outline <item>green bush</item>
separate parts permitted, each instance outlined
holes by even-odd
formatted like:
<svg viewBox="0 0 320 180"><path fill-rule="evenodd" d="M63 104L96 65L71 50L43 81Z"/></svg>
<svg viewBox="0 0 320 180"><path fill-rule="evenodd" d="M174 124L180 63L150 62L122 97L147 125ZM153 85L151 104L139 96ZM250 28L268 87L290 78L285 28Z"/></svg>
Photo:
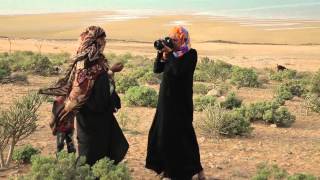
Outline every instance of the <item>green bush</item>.
<svg viewBox="0 0 320 180"><path fill-rule="evenodd" d="M207 72L208 72L210 79L211 77L211 82L216 82L217 80L224 81L230 78L231 71L232 67L232 65L219 60L216 60L213 64L209 64Z"/></svg>
<svg viewBox="0 0 320 180"><path fill-rule="evenodd" d="M314 75L312 78L311 83L311 91L312 93L316 93L316 94L320 95L320 68Z"/></svg>
<svg viewBox="0 0 320 180"><path fill-rule="evenodd" d="M295 118L295 116L290 113L287 108L283 107L278 108L280 109L272 110L268 110L264 113L263 118L263 119L266 123L270 123L278 125L276 126L278 127L290 127L293 122L294 124Z"/></svg>
<svg viewBox="0 0 320 180"><path fill-rule="evenodd" d="M315 112L320 113L320 99L319 95L313 93L309 93L304 97L305 99L305 104L306 108Z"/></svg>
<svg viewBox="0 0 320 180"><path fill-rule="evenodd" d="M130 88L126 91L124 99L127 104L127 105L134 106L155 107L156 107L157 103L157 93L154 89L146 87L140 87L136 86Z"/></svg>
<svg viewBox="0 0 320 180"><path fill-rule="evenodd" d="M289 175L289 173L284 169L280 168L276 165L273 165L271 166L265 163L264 163L257 165L257 169L256 176L255 174L252 178L252 180L270 180L268 179L281 180L315 180L319 179L315 176L307 174L297 173L293 175Z"/></svg>
<svg viewBox="0 0 320 180"><path fill-rule="evenodd" d="M199 63L198 63L194 76L195 81L206 82L210 82L225 81L225 80L230 78L231 71L232 65L219 60L213 61L215 60L212 60L207 57L204 58L203 57Z"/></svg>
<svg viewBox="0 0 320 180"><path fill-rule="evenodd" d="M275 123L277 126L282 127L287 127L291 126L291 124L295 122L295 116L290 113L286 107L280 107L280 108L276 110L273 123Z"/></svg>
<svg viewBox="0 0 320 180"><path fill-rule="evenodd" d="M289 87L284 84L282 84L277 88L276 93L276 99L291 100L294 96L291 92Z"/></svg>
<svg viewBox="0 0 320 180"><path fill-rule="evenodd" d="M300 80L288 80L287 82L280 84L276 90L275 98L280 104L284 104L284 101L287 100L291 100L294 96L298 96L299 97L304 96L307 92L308 94L307 82Z"/></svg>
<svg viewBox="0 0 320 180"><path fill-rule="evenodd" d="M130 53L124 53L126 54L112 55L110 55L114 57L112 59L110 58L108 58L108 55L107 56L108 59L110 59L114 62L120 62L124 64L127 64L129 60L130 61L132 58L133 60L133 55Z"/></svg>
<svg viewBox="0 0 320 180"><path fill-rule="evenodd" d="M278 103L274 102L256 102L258 103L253 103L246 107L246 109L245 116L249 119L247 120L253 121L264 120L263 118L266 112L269 111L274 111L280 107Z"/></svg>
<svg viewBox="0 0 320 180"><path fill-rule="evenodd" d="M144 68L144 67L142 68L137 68L133 70L130 74L130 76L136 79L142 78L144 75L150 71L148 68Z"/></svg>
<svg viewBox="0 0 320 180"><path fill-rule="evenodd" d="M236 85L238 88L243 87L258 87L262 84L258 81L258 76L256 71L250 68L241 68L236 66L232 68L231 81L231 83Z"/></svg>
<svg viewBox="0 0 320 180"><path fill-rule="evenodd" d="M108 60L109 64L113 64L115 62L120 62L124 64L128 68L134 68L141 67L152 66L153 64L153 60L147 57L138 55L132 55L132 54L128 52L129 53L121 54L109 53L105 55Z"/></svg>
<svg viewBox="0 0 320 180"><path fill-rule="evenodd" d="M57 155L57 158L53 157L43 157L38 155L32 156L31 161L32 165L31 170L28 174L17 179L25 180L50 179L58 180L77 179L81 179L94 180L95 178L93 174L90 169L89 165L85 164L85 158L82 157L78 159L74 153L67 154L64 150Z"/></svg>
<svg viewBox="0 0 320 180"><path fill-rule="evenodd" d="M308 174L297 173L293 175L288 177L287 180L318 180L320 177L317 178L316 176Z"/></svg>
<svg viewBox="0 0 320 180"><path fill-rule="evenodd" d="M289 127L295 120L295 116L290 113L287 108L279 106L281 105L274 101L270 101L272 102L260 102L252 104L251 104L245 108L245 112L244 113L246 118L250 121L259 121L257 120L263 121L267 123L276 124L278 128L279 127Z"/></svg>
<svg viewBox="0 0 320 180"><path fill-rule="evenodd" d="M193 86L193 93L198 94L206 95L210 89L207 85L198 83L195 83Z"/></svg>
<svg viewBox="0 0 320 180"><path fill-rule="evenodd" d="M122 130L135 130L139 123L140 119L141 118L130 116L127 115L129 114L128 111L125 109L120 109L122 110L117 113L116 114L117 120Z"/></svg>
<svg viewBox="0 0 320 180"><path fill-rule="evenodd" d="M45 54L45 56L47 56L50 60L54 66L61 66L66 63L67 63L71 56L70 54L65 52L66 53L53 53Z"/></svg>
<svg viewBox="0 0 320 180"><path fill-rule="evenodd" d="M1 59L0 57L0 80L4 78L5 77L9 76L11 72L10 65L9 66L9 61L5 59Z"/></svg>
<svg viewBox="0 0 320 180"><path fill-rule="evenodd" d="M27 145L23 147L15 150L13 154L13 160L19 163L30 163L31 158L32 156L40 153L41 152L40 150L35 148L30 145Z"/></svg>
<svg viewBox="0 0 320 180"><path fill-rule="evenodd" d="M217 89L220 93L220 95L224 95L228 93L230 88L232 87L228 84L226 83L220 83L222 84L218 84L216 87Z"/></svg>
<svg viewBox="0 0 320 180"><path fill-rule="evenodd" d="M273 103L274 102L280 105L285 105L285 100L280 97L276 97L273 99Z"/></svg>
<svg viewBox="0 0 320 180"><path fill-rule="evenodd" d="M205 116L198 124L198 126L203 133L211 137L213 137L219 135L223 136L232 137L239 135L240 136L249 135L252 131L252 127L250 126L250 122L246 120L246 118L238 111L228 111L218 106L213 106L209 105L204 109L205 115Z"/></svg>
<svg viewBox="0 0 320 180"><path fill-rule="evenodd" d="M242 103L242 100L238 98L234 92L232 92L228 94L226 98L222 103L221 101L221 107L228 109L231 109L240 107Z"/></svg>
<svg viewBox="0 0 320 180"><path fill-rule="evenodd" d="M194 109L197 111L201 111L206 107L209 105L213 106L214 105L216 101L216 97L212 96L208 96L209 95L205 96L198 96L194 98Z"/></svg>
<svg viewBox="0 0 320 180"><path fill-rule="evenodd" d="M0 62L5 61L9 63L9 67L11 71L22 71L29 72L41 75L50 75L54 73L54 66L57 65L61 65L67 61L68 58L69 60L70 55L66 53L52 54L46 54L44 55L36 54L30 51L15 51L14 53L7 55L0 54Z"/></svg>
<svg viewBox="0 0 320 180"><path fill-rule="evenodd" d="M34 73L37 74L46 76L47 75L53 74L54 70L52 62L50 61L48 57L39 55L34 57L32 64L27 68Z"/></svg>
<svg viewBox="0 0 320 180"><path fill-rule="evenodd" d="M297 77L297 72L298 71L292 70L287 69L287 70L275 72L276 71L270 71L269 76L270 80L281 81L287 80L294 79Z"/></svg>
<svg viewBox="0 0 320 180"><path fill-rule="evenodd" d="M210 82L210 80L209 75L205 72L199 70L195 70L193 79L195 80L193 81L202 82Z"/></svg>
<svg viewBox="0 0 320 180"><path fill-rule="evenodd" d="M37 155L31 157L31 161L32 165L31 170L27 175L18 177L18 179L23 180L51 179L58 180L70 180L76 179L83 180L81 179L90 180L94 180L98 178L102 180L112 179L117 180L124 180L131 179L130 176L129 171L125 164L114 165L112 161L111 161L106 158L102 159L92 166L92 171L89 165L85 164L85 158L83 157L78 158L74 153L67 153L64 151L58 153L57 158L53 157L45 157Z"/></svg>
<svg viewBox="0 0 320 180"><path fill-rule="evenodd" d="M116 84L117 92L121 93L125 93L130 87L138 86L139 84L137 80L133 77L128 75L123 75L121 76L116 76L115 79Z"/></svg>
<svg viewBox="0 0 320 180"><path fill-rule="evenodd" d="M151 71L147 71L143 76L139 78L139 81L145 83L152 85L157 84L161 83L160 82L160 80L159 76Z"/></svg>
<svg viewBox="0 0 320 180"><path fill-rule="evenodd" d="M270 179L281 180L287 177L288 175L287 171L278 167L277 165L272 165L271 167L264 163L259 165L258 166L256 175L251 179L254 180L268 180Z"/></svg>
<svg viewBox="0 0 320 180"><path fill-rule="evenodd" d="M114 162L109 160L108 158L104 158L104 159L99 160L92 168L93 175L99 179L102 180L129 180L131 179L129 170L125 164L114 165Z"/></svg>
<svg viewBox="0 0 320 180"><path fill-rule="evenodd" d="M291 80L285 83L285 85L289 88L289 92L290 91L292 95L300 97L306 94L307 92L308 94L308 87L307 89L308 82L307 82L303 80Z"/></svg>

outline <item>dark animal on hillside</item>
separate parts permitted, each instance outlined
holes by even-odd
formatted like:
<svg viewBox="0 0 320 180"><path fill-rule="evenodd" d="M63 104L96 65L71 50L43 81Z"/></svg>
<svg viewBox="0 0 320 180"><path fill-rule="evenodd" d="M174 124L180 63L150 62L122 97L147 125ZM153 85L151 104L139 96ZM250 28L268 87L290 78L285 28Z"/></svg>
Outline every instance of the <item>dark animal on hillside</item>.
<svg viewBox="0 0 320 180"><path fill-rule="evenodd" d="M277 71L283 71L288 69L284 66L280 65L277 64Z"/></svg>

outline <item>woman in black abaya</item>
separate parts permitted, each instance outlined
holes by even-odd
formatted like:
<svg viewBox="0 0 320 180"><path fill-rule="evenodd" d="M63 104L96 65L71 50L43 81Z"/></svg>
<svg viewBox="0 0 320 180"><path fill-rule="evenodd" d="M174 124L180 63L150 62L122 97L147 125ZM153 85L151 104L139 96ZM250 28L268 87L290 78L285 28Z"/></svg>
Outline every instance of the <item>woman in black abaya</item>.
<svg viewBox="0 0 320 180"><path fill-rule="evenodd" d="M193 76L197 61L197 50L190 48L190 41L188 31L184 28L180 26L173 28L170 33L170 37L174 43L173 50L166 46L162 51L159 51L154 65L154 73L163 73L163 77L161 82L157 108L155 116L149 133L146 163L146 168L153 170L167 178L178 180L190 180L197 173L200 180L205 179L200 159L199 149L193 125L193 102L192 98L193 94Z"/></svg>
<svg viewBox="0 0 320 180"><path fill-rule="evenodd" d="M67 72L66 76L57 82L54 87L40 90L41 94L53 95L63 97L64 101L54 104L53 118L50 125L54 132L59 124L74 118L76 115L77 123L77 130L78 148L79 156L85 156L88 164L92 165L101 158L108 157L116 163L120 162L126 154L129 146L113 114L115 107L115 88L112 79L113 72L118 72L124 67L119 63L110 68L109 67L103 53L106 42L106 33L102 28L95 26L89 26L80 36L80 45L74 58L71 66Z"/></svg>

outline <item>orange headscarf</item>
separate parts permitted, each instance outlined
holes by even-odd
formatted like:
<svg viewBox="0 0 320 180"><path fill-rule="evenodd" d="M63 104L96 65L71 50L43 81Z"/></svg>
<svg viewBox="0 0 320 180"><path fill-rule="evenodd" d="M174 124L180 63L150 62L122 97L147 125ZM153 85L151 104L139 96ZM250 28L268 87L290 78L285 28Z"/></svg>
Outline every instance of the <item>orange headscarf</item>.
<svg viewBox="0 0 320 180"><path fill-rule="evenodd" d="M174 39L177 46L177 50L176 48L173 53L175 57L181 57L187 52L191 49L190 37L188 32L184 27L180 26L174 26L176 27L172 28L169 34L170 38Z"/></svg>

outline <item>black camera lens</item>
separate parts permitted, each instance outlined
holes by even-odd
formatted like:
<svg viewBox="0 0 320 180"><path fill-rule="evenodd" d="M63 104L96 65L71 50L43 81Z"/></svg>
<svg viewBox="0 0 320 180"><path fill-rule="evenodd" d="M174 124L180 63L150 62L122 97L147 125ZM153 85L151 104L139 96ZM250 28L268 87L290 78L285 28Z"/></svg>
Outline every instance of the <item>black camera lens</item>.
<svg viewBox="0 0 320 180"><path fill-rule="evenodd" d="M168 47L172 49L174 48L174 44L172 39L169 37L165 37L164 42L164 44Z"/></svg>
<svg viewBox="0 0 320 180"><path fill-rule="evenodd" d="M160 39L155 41L154 44L155 49L160 50L161 50L164 48L164 44L165 45L170 48L172 49L174 48L174 44L172 39L169 37L165 37L164 39Z"/></svg>
<svg viewBox="0 0 320 180"><path fill-rule="evenodd" d="M158 50L162 50L164 48L163 41L164 40L156 40L154 43L154 48Z"/></svg>

